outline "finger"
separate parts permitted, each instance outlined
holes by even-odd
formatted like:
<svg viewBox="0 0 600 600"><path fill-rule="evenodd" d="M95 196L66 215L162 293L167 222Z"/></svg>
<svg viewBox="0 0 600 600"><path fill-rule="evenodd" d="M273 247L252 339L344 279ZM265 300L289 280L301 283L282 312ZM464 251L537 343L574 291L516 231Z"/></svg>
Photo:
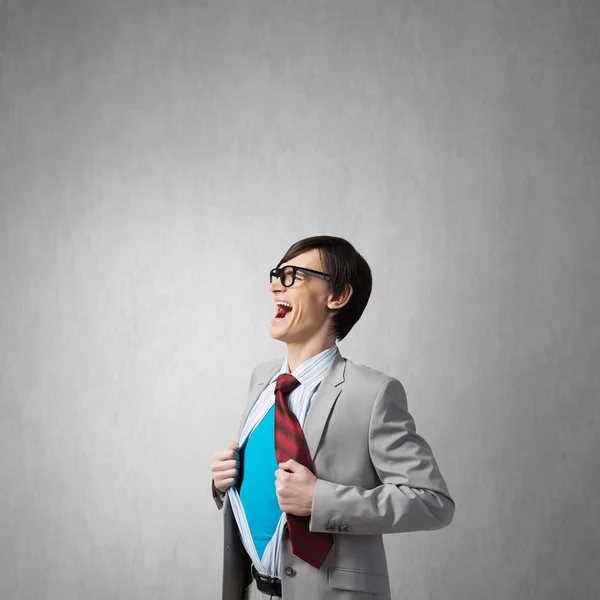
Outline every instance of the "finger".
<svg viewBox="0 0 600 600"><path fill-rule="evenodd" d="M239 448L239 444L236 440L229 445L229 449L233 450L237 450Z"/></svg>
<svg viewBox="0 0 600 600"><path fill-rule="evenodd" d="M240 457L239 458L239 453L237 450L233 450L231 449L229 450L228 451L228 458L239 461Z"/></svg>
<svg viewBox="0 0 600 600"><path fill-rule="evenodd" d="M304 467L294 460L293 459L289 459L289 460L283 463L279 463L279 466L286 471L297 472L304 468Z"/></svg>
<svg viewBox="0 0 600 600"><path fill-rule="evenodd" d="M224 471L230 469L235 468L239 468L238 461L234 460L226 460L224 461L213 462L211 465L211 471L216 472Z"/></svg>
<svg viewBox="0 0 600 600"><path fill-rule="evenodd" d="M283 480L288 473L282 469L279 469L275 471L275 475L278 480Z"/></svg>
<svg viewBox="0 0 600 600"><path fill-rule="evenodd" d="M232 448L233 444L231 444L228 450L220 451L213 453L212 458L213 462L221 460L234 459L239 460L239 454L236 448Z"/></svg>
<svg viewBox="0 0 600 600"><path fill-rule="evenodd" d="M232 450L227 450L223 451L220 451L213 453L212 458L212 462L215 462L225 460L232 459L234 451Z"/></svg>
<svg viewBox="0 0 600 600"><path fill-rule="evenodd" d="M223 481L230 478L235 478L238 474L236 469L231 469L226 471L217 473L215 474L214 479L219 481Z"/></svg>
<svg viewBox="0 0 600 600"><path fill-rule="evenodd" d="M228 478L221 481L222 480L214 480L214 484L216 488L222 492L224 492L235 483L235 482L234 478Z"/></svg>
<svg viewBox="0 0 600 600"><path fill-rule="evenodd" d="M239 469L240 465L239 461L233 460L226 460L224 461L216 462L212 463L211 467L211 471L215 473L232 469Z"/></svg>

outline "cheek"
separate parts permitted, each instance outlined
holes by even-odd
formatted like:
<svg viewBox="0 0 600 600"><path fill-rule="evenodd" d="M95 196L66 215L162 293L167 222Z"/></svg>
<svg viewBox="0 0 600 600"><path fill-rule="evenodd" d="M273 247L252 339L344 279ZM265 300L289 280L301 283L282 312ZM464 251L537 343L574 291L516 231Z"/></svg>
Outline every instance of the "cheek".
<svg viewBox="0 0 600 600"><path fill-rule="evenodd" d="M315 321L320 323L326 315L327 311L323 308L326 304L327 298L316 294L308 294L301 299L300 301L299 298L292 314L293 321L306 323Z"/></svg>
<svg viewBox="0 0 600 600"><path fill-rule="evenodd" d="M295 322L301 323L305 323L320 322L320 314L318 310L317 306L306 305L306 306L297 307L294 311L293 317Z"/></svg>

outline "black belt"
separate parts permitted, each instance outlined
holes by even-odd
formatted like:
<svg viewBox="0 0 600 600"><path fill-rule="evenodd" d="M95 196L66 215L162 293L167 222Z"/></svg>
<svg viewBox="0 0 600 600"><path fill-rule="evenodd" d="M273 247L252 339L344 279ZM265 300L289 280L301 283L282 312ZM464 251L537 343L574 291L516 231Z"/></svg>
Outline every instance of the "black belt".
<svg viewBox="0 0 600 600"><path fill-rule="evenodd" d="M253 564L251 568L252 575L256 582L258 590L264 593L280 597L282 596L281 589L281 579L276 577L272 577L258 573Z"/></svg>

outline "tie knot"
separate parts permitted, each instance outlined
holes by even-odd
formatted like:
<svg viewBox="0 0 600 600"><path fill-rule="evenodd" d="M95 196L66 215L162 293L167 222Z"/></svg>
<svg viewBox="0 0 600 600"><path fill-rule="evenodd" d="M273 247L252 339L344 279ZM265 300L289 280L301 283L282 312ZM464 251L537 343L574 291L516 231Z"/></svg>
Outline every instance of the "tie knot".
<svg viewBox="0 0 600 600"><path fill-rule="evenodd" d="M283 373L278 376L275 388L275 392L280 391L284 394L286 394L292 391L301 384L292 374Z"/></svg>

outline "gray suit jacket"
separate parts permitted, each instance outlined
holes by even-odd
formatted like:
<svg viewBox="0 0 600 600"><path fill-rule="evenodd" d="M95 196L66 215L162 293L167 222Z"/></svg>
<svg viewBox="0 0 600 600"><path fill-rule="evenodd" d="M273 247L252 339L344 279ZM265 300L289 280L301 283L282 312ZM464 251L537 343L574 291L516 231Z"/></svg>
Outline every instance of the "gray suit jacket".
<svg viewBox="0 0 600 600"><path fill-rule="evenodd" d="M408 411L405 390L398 380L368 367L355 364L341 356L339 349L311 403L304 427L304 431L318 480L315 488L310 523L311 532L333 532L334 544L322 566L317 569L292 554L288 531L284 533L282 551L282 600L318 600L322 599L349 600L390 600L390 586L382 534L438 529L447 526L452 520L455 506L429 445L416 431L413 419ZM236 522L226 494L222 495L213 487L213 496L218 507L224 509L223 600L244 600L246 586L250 585L250 560L241 542ZM282 358L256 366L251 378L248 403L240 423L239 433L255 401L282 364Z"/></svg>

